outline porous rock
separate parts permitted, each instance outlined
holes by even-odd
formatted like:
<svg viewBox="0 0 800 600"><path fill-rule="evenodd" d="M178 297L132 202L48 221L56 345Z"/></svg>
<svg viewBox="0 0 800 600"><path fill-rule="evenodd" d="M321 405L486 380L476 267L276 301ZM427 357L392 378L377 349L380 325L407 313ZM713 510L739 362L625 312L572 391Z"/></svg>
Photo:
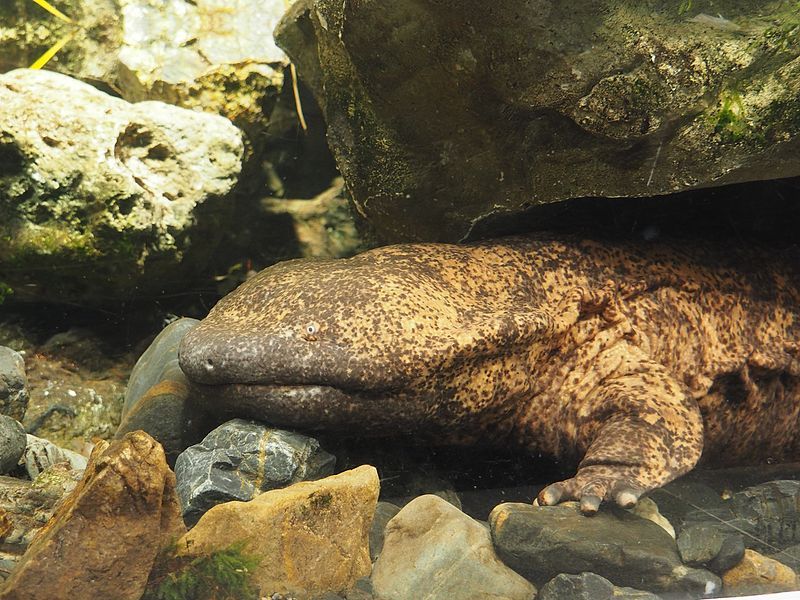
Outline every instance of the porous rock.
<svg viewBox="0 0 800 600"><path fill-rule="evenodd" d="M189 384L178 364L178 347L185 334L199 323L197 319L181 318L170 323L160 332L136 363L130 375L126 389L121 421L116 433L118 439L130 431L141 430L145 431L161 443L170 461L174 461L180 452L200 437L198 432L202 422L201 414L188 405L189 395Z"/></svg>
<svg viewBox="0 0 800 600"><path fill-rule="evenodd" d="M274 429L253 421L234 419L214 429L198 444L188 448L176 459L175 470L184 518L192 524L213 505L233 500L246 501L265 491L287 486L300 481L317 479L333 474L336 460L334 456L321 449L318 440L293 432Z"/></svg>
<svg viewBox="0 0 800 600"><path fill-rule="evenodd" d="M608 579L616 585L657 592L668 591L685 591L704 594L720 589L720 579L708 571L687 568L682 563L673 538L658 525L620 509L610 507L589 519L582 515L576 503L566 503L558 506L540 507L514 503L498 505L489 516L493 542L501 559L519 573L535 583L542 584L561 573L574 574L592 572Z"/></svg>
<svg viewBox="0 0 800 600"><path fill-rule="evenodd" d="M234 501L215 506L202 516L193 529L178 541L178 553L187 556L206 555L236 543L243 543L242 552L258 559L260 563L253 572L251 582L267 597L274 593L290 594L301 599L312 598L327 592L341 593L353 586L356 580L370 573L368 535L379 492L378 472L371 465L357 468L313 482L301 482L286 488L268 491L245 503Z"/></svg>
<svg viewBox="0 0 800 600"><path fill-rule="evenodd" d="M486 598L530 600L537 594L535 587L500 561L494 553L489 533L486 528L438 496L424 494L407 504L387 525L384 547L374 566L371 578L377 596L388 600L404 600L411 597L435 600L476 600Z"/></svg>
<svg viewBox="0 0 800 600"><path fill-rule="evenodd" d="M119 52L120 73L119 86L126 99L136 101L145 99L159 100L180 106L221 113L251 134L256 133L256 128L265 134L269 116L283 84L283 68L288 62L284 54L274 43L270 34L286 8L283 0L241 0L221 10L219 3L213 0L121 0L122 46Z"/></svg>
<svg viewBox="0 0 800 600"><path fill-rule="evenodd" d="M747 594L763 594L797 590L798 580L796 573L789 567L776 560L764 556L753 550L747 549L741 562L723 575L724 590L728 594L742 595Z"/></svg>
<svg viewBox="0 0 800 600"><path fill-rule="evenodd" d="M586 572L576 575L560 574L548 582L540 589L537 600L659 600L655 594L649 592L626 587L617 587L605 578L593 573Z"/></svg>
<svg viewBox="0 0 800 600"><path fill-rule="evenodd" d="M0 414L5 414L21 422L25 415L29 399L24 359L19 353L8 347L0 346Z"/></svg>
<svg viewBox="0 0 800 600"><path fill-rule="evenodd" d="M0 414L0 474L6 474L16 467L26 447L27 440L25 431L21 424L16 420L4 414Z"/></svg>
<svg viewBox="0 0 800 600"><path fill-rule="evenodd" d="M0 155L3 165L0 175L0 279L13 289L15 300L55 299L95 305L117 303L121 299L182 289L206 264L220 238L222 226L232 213L229 196L239 177L243 150L241 134L226 118L153 102L130 104L66 76L47 71L20 69L0 75Z"/></svg>
<svg viewBox="0 0 800 600"><path fill-rule="evenodd" d="M180 516L173 475L167 466L163 450L151 437L142 432L134 432L113 443L101 442L95 447L82 481L62 503L46 527L37 534L20 563L0 592L0 599L9 600L108 598L137 600L141 597L156 554L186 531Z"/></svg>
<svg viewBox="0 0 800 600"><path fill-rule="evenodd" d="M29 478L34 479L46 469L52 465L63 462L69 463L70 468L80 470L85 469L87 465L87 459L82 455L70 450L59 447L48 440L27 434L27 443L21 458Z"/></svg>
<svg viewBox="0 0 800 600"><path fill-rule="evenodd" d="M0 72L29 67L48 49L68 36L68 41L47 64L47 69L70 75L86 81L95 81L113 88L117 66L117 49L121 41L121 33L119 25L119 9L116 0L85 0L54 3L72 22L67 22L54 16L29 0L6 0L0 4Z"/></svg>
<svg viewBox="0 0 800 600"><path fill-rule="evenodd" d="M797 116L800 85L800 45L782 43L800 20L792 3L726 6L724 17L704 15L700 3L683 11L675 4L652 5L631 0L552 2L522 0L366 3L303 0L295 3L276 30L276 38L310 85L327 116L329 141L356 207L385 240L457 241L503 214L509 221L532 206L580 197L650 196L741 181L792 176L800 174L800 120Z"/></svg>

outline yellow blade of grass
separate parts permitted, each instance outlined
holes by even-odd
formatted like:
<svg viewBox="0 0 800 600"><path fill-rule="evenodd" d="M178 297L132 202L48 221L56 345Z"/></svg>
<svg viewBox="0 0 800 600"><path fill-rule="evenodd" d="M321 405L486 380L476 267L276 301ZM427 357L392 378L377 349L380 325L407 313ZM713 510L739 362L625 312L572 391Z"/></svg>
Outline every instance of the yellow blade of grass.
<svg viewBox="0 0 800 600"><path fill-rule="evenodd" d="M296 109L300 124L304 132L308 130L304 116L299 93L296 69L294 64L290 62L290 71L292 79L292 87Z"/></svg>
<svg viewBox="0 0 800 600"><path fill-rule="evenodd" d="M32 0L37 4L55 16L64 21L68 23L73 23L73 21L63 13L54 7L48 2L45 0Z"/></svg>
<svg viewBox="0 0 800 600"><path fill-rule="evenodd" d="M30 67L32 69L41 69L60 49L74 37L74 32L71 32L60 39L37 59Z"/></svg>

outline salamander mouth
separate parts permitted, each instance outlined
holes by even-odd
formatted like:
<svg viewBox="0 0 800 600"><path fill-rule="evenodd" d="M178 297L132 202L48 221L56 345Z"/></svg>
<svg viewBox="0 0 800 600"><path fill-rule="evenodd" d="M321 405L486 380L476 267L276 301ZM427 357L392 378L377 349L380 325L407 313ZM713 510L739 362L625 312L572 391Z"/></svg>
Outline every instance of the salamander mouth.
<svg viewBox="0 0 800 600"><path fill-rule="evenodd" d="M227 415L231 418L248 418L264 422L272 426L309 431L320 431L383 434L395 432L401 424L418 422L420 418L413 409L416 404L404 393L384 391L360 391L346 390L327 385L309 384L287 385L283 384L235 383L213 385L192 383L192 387L199 397L200 402L214 413Z"/></svg>

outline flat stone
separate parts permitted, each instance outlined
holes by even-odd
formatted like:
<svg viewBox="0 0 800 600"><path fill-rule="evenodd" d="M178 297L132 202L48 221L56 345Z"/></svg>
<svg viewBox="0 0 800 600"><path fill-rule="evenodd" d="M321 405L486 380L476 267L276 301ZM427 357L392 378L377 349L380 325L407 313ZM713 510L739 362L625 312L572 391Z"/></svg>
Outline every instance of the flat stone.
<svg viewBox="0 0 800 600"><path fill-rule="evenodd" d="M616 587L608 580L593 573L586 572L576 575L560 574L548 582L540 590L536 600L659 600L658 596L649 592L626 587Z"/></svg>
<svg viewBox="0 0 800 600"><path fill-rule="evenodd" d="M229 502L217 505L204 514L192 530L178 541L178 554L185 556L206 555L235 543L243 543L243 552L262 561L252 574L251 582L267 597L274 593L294 595L300 598L311 598L330 592L340 594L351 588L358 579L370 573L368 535L379 492L379 478L373 466L362 466L355 469L316 481L298 483L286 488L268 491L247 502Z"/></svg>
<svg viewBox="0 0 800 600"><path fill-rule="evenodd" d="M6 474L17 466L26 448L27 440L25 431L21 423L9 416L4 414L0 414L0 474Z"/></svg>
<svg viewBox="0 0 800 600"><path fill-rule="evenodd" d="M723 575L724 593L734 595L757 594L765 594L788 591L794 591L798 589L798 579L796 573L789 567L776 560L764 556L753 550L747 549L741 562Z"/></svg>
<svg viewBox="0 0 800 600"><path fill-rule="evenodd" d="M225 220L234 218L229 195L238 181L244 152L241 132L223 117L153 102L128 103L75 79L49 71L22 69L0 75L0 145L4 167L0 175L0 278L13 289L15 301L56 299L88 305L113 304L143 296L182 290L208 262L220 240ZM68 118L64 118L64 106L70 106Z"/></svg>
<svg viewBox="0 0 800 600"><path fill-rule="evenodd" d="M81 470L87 467L87 459L82 455L70 450L59 447L48 440L27 434L27 443L22 458L26 472L31 479L35 479L39 474L52 465L63 462L69 463L70 468Z"/></svg>
<svg viewBox="0 0 800 600"><path fill-rule="evenodd" d="M74 600L80 598L113 598L117 600L138 600L143 592L156 554L186 531L179 513L174 476L167 466L163 449L144 432L135 432L114 443L101 442L95 447L82 481L62 503L48 525L37 534L20 563L0 592L2 600Z"/></svg>
<svg viewBox="0 0 800 600"><path fill-rule="evenodd" d="M24 418L29 399L24 359L19 353L5 346L0 346L0 414L5 414L19 421Z"/></svg>
<svg viewBox="0 0 800 600"><path fill-rule="evenodd" d="M234 419L214 429L198 444L188 448L176 459L175 470L184 518L190 525L212 506L232 500L247 501L265 491L284 487L300 481L317 479L333 474L336 458L321 449L318 440L297 433L274 429L253 421Z"/></svg>
<svg viewBox="0 0 800 600"><path fill-rule="evenodd" d="M135 364L128 381L120 424L115 435L118 439L131 431L144 430L162 444L169 460L173 462L184 449L199 440L202 421L201 414L187 404L190 396L188 381L178 365L178 347L185 334L199 324L197 319L181 318L167 325L157 336Z"/></svg>
<svg viewBox="0 0 800 600"><path fill-rule="evenodd" d="M387 600L405 600L409 598L423 598L431 600L475 600L489 598L513 600L531 600L536 594L535 587L500 561L494 553L489 532L485 527L438 496L424 494L407 504L387 525L384 547L374 566L371 578L377 597Z"/></svg>
<svg viewBox="0 0 800 600"><path fill-rule="evenodd" d="M668 591L688 591L694 593L705 594L720 590L720 580L710 572L685 567L681 561L674 539L658 525L615 507L608 507L591 518L582 515L576 503L566 503L558 506L538 507L525 504L508 503L497 506L490 515L492 538L500 558L519 573L537 584L543 584L561 573L574 574L592 572L608 579L616 585L657 592Z"/></svg>

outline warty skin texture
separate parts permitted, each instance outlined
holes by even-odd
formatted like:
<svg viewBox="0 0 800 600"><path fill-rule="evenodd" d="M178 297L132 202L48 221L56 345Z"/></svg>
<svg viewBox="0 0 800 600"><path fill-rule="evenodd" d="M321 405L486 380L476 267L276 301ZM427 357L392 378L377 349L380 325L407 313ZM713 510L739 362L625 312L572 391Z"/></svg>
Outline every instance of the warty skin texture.
<svg viewBox="0 0 800 600"><path fill-rule="evenodd" d="M514 445L578 464L576 476L543 489L538 499L547 505L578 498L585 513L594 513L603 499L629 507L643 494L692 469L701 457L715 465L800 457L800 262L796 251L770 252L708 245L613 243L536 235L464 245L419 244L382 247L349 259L289 261L266 269L223 299L181 343L180 365L214 413L259 419L274 425L307 430L351 430L386 436L409 431L440 443Z"/></svg>

